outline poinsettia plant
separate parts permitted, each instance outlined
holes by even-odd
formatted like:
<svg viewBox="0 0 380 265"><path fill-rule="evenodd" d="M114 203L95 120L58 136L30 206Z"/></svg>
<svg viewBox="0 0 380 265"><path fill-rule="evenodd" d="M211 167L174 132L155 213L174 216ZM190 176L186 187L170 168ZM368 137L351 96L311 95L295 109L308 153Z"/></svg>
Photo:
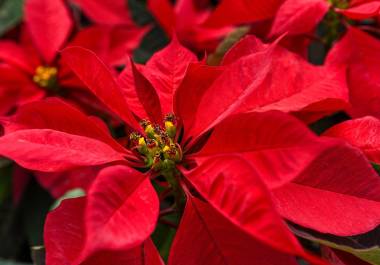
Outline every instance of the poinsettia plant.
<svg viewBox="0 0 380 265"><path fill-rule="evenodd" d="M0 258L29 262L29 252L35 264L72 265L140 264L145 265L251 264L270 265L328 264L337 265L380 264L379 230L380 220L380 181L378 87L377 61L379 1L311 0L232 1L158 0L138 1L26 0L17 8L24 11L20 24L10 21L0 41L0 122L2 127L0 143L0 210L4 207L4 218L0 216L0 237L4 243L0 248Z"/></svg>

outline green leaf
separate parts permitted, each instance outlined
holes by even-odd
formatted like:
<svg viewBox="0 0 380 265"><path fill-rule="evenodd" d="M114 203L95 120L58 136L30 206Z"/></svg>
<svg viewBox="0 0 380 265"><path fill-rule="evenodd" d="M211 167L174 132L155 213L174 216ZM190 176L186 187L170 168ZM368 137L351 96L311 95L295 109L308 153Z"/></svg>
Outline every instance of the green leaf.
<svg viewBox="0 0 380 265"><path fill-rule="evenodd" d="M331 235L323 234L296 226L290 225L292 231L298 236L305 239L336 249L350 253L362 260L372 265L380 265L380 247L377 241L380 231L380 227L368 233L362 235L349 237L335 237ZM372 247L368 245L373 244Z"/></svg>
<svg viewBox="0 0 380 265"><path fill-rule="evenodd" d="M152 235L152 239L156 246L161 256L164 260L165 261L167 261L169 254L171 245L175 235L176 231L176 229L165 224L159 222L156 227L155 231ZM175 224L178 224L179 220L179 216L176 214L172 214L162 218L164 219L171 222Z"/></svg>
<svg viewBox="0 0 380 265"><path fill-rule="evenodd" d="M371 162L371 164L377 173L380 175L380 165L373 162Z"/></svg>
<svg viewBox="0 0 380 265"><path fill-rule="evenodd" d="M55 201L51 207L51 210L53 210L59 206L63 200L72 198L76 198L80 197L85 196L85 192L83 189L79 188L74 188L76 189L72 189L66 192L65 194Z"/></svg>
<svg viewBox="0 0 380 265"><path fill-rule="evenodd" d="M23 1L25 0L4 0L0 1L0 36L7 32L7 31L15 26L21 21L23 14Z"/></svg>
<svg viewBox="0 0 380 265"><path fill-rule="evenodd" d="M13 261L0 259L0 265L33 265L30 263L22 263Z"/></svg>

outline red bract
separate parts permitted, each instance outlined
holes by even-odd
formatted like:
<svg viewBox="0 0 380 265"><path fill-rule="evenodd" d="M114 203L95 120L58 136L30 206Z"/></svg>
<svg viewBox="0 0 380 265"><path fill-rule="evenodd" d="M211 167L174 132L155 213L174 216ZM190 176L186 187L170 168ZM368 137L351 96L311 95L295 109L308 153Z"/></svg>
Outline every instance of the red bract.
<svg viewBox="0 0 380 265"><path fill-rule="evenodd" d="M98 24L115 25L135 25L131 18L127 5L127 1L121 0L106 1L100 0L68 0L80 6L83 11L90 19Z"/></svg>
<svg viewBox="0 0 380 265"><path fill-rule="evenodd" d="M380 164L380 122L376 117L367 116L359 119L350 120L339 124L327 130L324 134L328 136L340 138L344 139L352 145L357 147L361 149L367 156L370 160L376 163Z"/></svg>
<svg viewBox="0 0 380 265"><path fill-rule="evenodd" d="M86 240L85 235L84 210L86 202L83 198L75 199L65 200L59 208L50 213L46 221L45 227L45 244L47 249L51 249L54 251L47 251L46 264L53 264L70 265L75 264L75 260L81 250L82 246ZM161 265L163 263L153 243L148 239L141 246L137 246L129 250L114 251L110 250L100 251L91 256L82 264L95 265L122 264L145 265ZM120 231L120 227L116 230Z"/></svg>
<svg viewBox="0 0 380 265"><path fill-rule="evenodd" d="M230 157L210 160L197 170L188 173L186 177L205 195L210 204L203 202L189 194L186 208L180 227L172 248L169 264L195 264L199 261L215 264L246 264L252 260L271 262L283 259L284 264L295 264L295 259L290 254L303 256L315 261L315 264L323 264L305 253L272 207L269 195L264 186L248 165L237 158ZM91 256L96 256L103 252L110 253L126 250L145 241L149 231L157 218L157 201L149 201L154 199L150 182L140 173L121 166L115 166L104 170L94 183L89 192L86 203L83 207L83 230L87 232L73 257L71 249L62 248L72 235L78 234L73 230L63 227L61 230L57 224L47 222L45 229L45 239L48 252L47 264L60 264L55 261L63 257L72 261L68 264L76 264L87 256L85 264L91 260ZM67 209L62 209L69 218L80 220L80 213ZM202 170L213 169L208 176L211 182L201 181ZM206 190L215 187L221 189L216 193L211 193ZM219 185L220 178L224 179L226 185ZM230 190L230 184L235 184L236 189ZM270 259L266 256L268 252L272 253ZM150 213L156 216L148 219ZM58 236L59 240L54 240L54 235ZM241 192L240 188L244 188L245 192ZM122 223L124 228L119 229ZM273 238L268 237L270 232ZM133 187L135 191L131 194ZM103 218L108 221L103 222Z"/></svg>
<svg viewBox="0 0 380 265"><path fill-rule="evenodd" d="M269 19L273 18L278 8L282 4L283 0L276 0L262 1L256 0L248 1L240 0L236 1L230 0L222 0L216 9L208 19L205 24L211 27L217 27L235 25L246 23L253 23L262 20Z"/></svg>
<svg viewBox="0 0 380 265"><path fill-rule="evenodd" d="M376 0L361 0L357 1L351 1L349 8L345 9L338 9L337 11L349 18L359 20L366 19L378 16L379 15L380 7L380 2Z"/></svg>
<svg viewBox="0 0 380 265"><path fill-rule="evenodd" d="M168 0L148 0L148 7L149 9L168 36L172 36L174 34L187 46L203 53L205 49L213 51L220 41L232 28L228 25L230 27L221 27L214 29L205 27L203 24L209 18L211 13L210 8L198 7L195 0L181 0L176 2L175 6Z"/></svg>
<svg viewBox="0 0 380 265"><path fill-rule="evenodd" d="M347 68L347 81L349 89L351 107L348 113L355 118L370 115L379 118L380 116L380 95L379 90L380 78L377 72L377 62L380 57L380 42L366 33L352 27L350 27L344 37L336 43L331 51L330 51L326 60L326 64L335 66L339 65Z"/></svg>
<svg viewBox="0 0 380 265"><path fill-rule="evenodd" d="M79 88L83 86L72 74L67 67L63 64L58 56L58 51L67 44L69 36L73 30L73 21L64 1L58 0L49 1L43 0L27 0L25 4L25 23L24 36L20 43L4 40L0 42L0 60L4 63L0 65L1 76L0 81L0 86L5 95L2 99L0 114L5 115L14 108L27 102L42 98L45 95L60 93L77 100L88 100ZM117 65L125 62L126 57L138 44L146 30L140 29L131 25L127 27L115 26L93 26L83 30L73 37L69 45L79 45L97 51L102 58L110 65ZM70 87L75 89L64 91L57 91L59 87Z"/></svg>
<svg viewBox="0 0 380 265"><path fill-rule="evenodd" d="M279 36L285 33L292 35L300 35L309 34L313 32L318 24L332 7L334 7L333 12L340 13L349 18L359 20L370 18L378 15L380 8L380 1L353 1L349 4L344 1L310 0L305 1L299 0L286 0L280 7L277 12L271 29L270 36Z"/></svg>
<svg viewBox="0 0 380 265"><path fill-rule="evenodd" d="M26 25L37 48L41 54L45 62L48 64L52 63L58 50L63 46L69 35L73 26L69 11L66 6L64 0L29 0L25 2L25 19Z"/></svg>
<svg viewBox="0 0 380 265"><path fill-rule="evenodd" d="M308 33L312 32L316 26L322 19L327 12L331 5L325 0L286 0L281 6L278 10L276 15L271 29L270 36L279 36L285 33L292 35L296 35Z"/></svg>
<svg viewBox="0 0 380 265"><path fill-rule="evenodd" d="M308 120L311 115L317 117L318 113L328 111L332 112L345 107L347 99L347 90L345 82L344 69L319 67L310 64L300 57L276 45L267 46L263 44L253 37L247 37L237 44L224 58L223 63L229 65L221 77L216 80L205 93L199 104L198 112L200 116L193 126L192 130L203 130L220 119L234 113L250 111L278 110L291 113L296 112ZM210 102L211 95L218 95L218 99ZM285 78L283 72L289 73Z"/></svg>
<svg viewBox="0 0 380 265"><path fill-rule="evenodd" d="M63 58L84 84L129 126L131 132L128 147L123 146L112 139L98 122L59 100L51 99L36 103L27 113L31 113L35 107L40 118L36 121L26 114L13 116L5 126L6 134L0 140L0 154L12 158L24 167L45 171L67 170L75 167L119 163L125 166L112 166L101 172L89 189L84 212L85 241L70 259L74 265L104 251L119 251L133 248L145 242L154 228L158 213L159 204L148 177L164 176L177 197L182 190L187 196L184 216L169 260L169 264L194 264L195 260L213 262L217 264L234 264L247 261L236 250L250 246L245 257L263 260L266 252L272 251L273 262L280 259L291 264L295 263L294 256L300 256L317 265L321 262L306 254L278 214L296 223L323 232L340 235L351 235L369 231L380 223L380 181L368 162L359 151L339 141L319 138L313 134L297 119L273 109L300 114L339 110L346 98L345 84L339 72L311 66L300 58L274 45L265 45L250 37L239 44L225 57L223 67L211 67L192 62L195 58L175 41L166 49L157 54L147 66L131 65L131 70L123 73L119 82L93 52L79 47L65 48ZM48 249L53 260L55 254L67 251L54 245ZM194 255L184 260L181 255L184 248L192 248ZM205 242L210 242L208 252L213 254L205 257ZM239 239L236 247L231 246L233 236ZM161 58L176 58L176 64ZM194 244L194 235L199 235L199 244ZM54 226L47 226L46 231L56 231ZM130 167L146 169L144 174ZM136 116L150 120L136 121ZM272 208L273 197L278 212ZM175 114L164 115L171 109Z"/></svg>

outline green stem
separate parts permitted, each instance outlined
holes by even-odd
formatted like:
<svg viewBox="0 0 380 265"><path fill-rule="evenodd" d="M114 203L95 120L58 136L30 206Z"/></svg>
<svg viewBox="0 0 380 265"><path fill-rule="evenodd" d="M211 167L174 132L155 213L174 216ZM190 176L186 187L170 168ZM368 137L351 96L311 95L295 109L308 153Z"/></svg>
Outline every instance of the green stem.
<svg viewBox="0 0 380 265"><path fill-rule="evenodd" d="M174 196L175 202L175 206L181 214L183 212L184 206L184 195L182 190L179 184L179 179L180 173L179 171L175 169L176 170L171 170L163 172L163 175L168 182L172 190Z"/></svg>

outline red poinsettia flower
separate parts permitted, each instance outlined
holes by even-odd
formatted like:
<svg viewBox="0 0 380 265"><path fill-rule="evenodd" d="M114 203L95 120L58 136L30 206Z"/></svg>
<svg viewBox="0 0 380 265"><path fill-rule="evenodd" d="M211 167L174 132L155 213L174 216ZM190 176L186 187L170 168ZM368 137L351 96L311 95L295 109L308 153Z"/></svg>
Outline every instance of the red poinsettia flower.
<svg viewBox="0 0 380 265"><path fill-rule="evenodd" d="M297 120L279 112L265 111L275 109L288 112L311 113L336 107L336 102L342 102L342 94L335 91L346 87L337 73L332 74L324 68L311 66L295 55L275 46L264 45L256 39L248 38L238 44L224 59L223 66L217 68L191 62L196 58L174 40L171 45L159 53L145 66L137 67L131 62L134 86L129 88L129 81L120 86L111 73L93 52L79 47L66 48L63 52L64 59L81 80L133 130L128 149L111 138L101 124L65 103L56 99L33 103L41 119L13 117L11 125L4 126L7 132L0 140L0 153L13 159L24 167L44 171L57 171L83 166L90 166L108 163L121 163L127 165L107 168L96 179L89 189L84 214L85 240L74 256L70 256L70 262L80 261L104 250L130 249L145 241L154 228L158 213L158 199L147 176L163 175L175 191L183 190L187 195L187 203L182 223L185 228L179 230L170 259L174 265L183 261L177 254L191 243L194 251L193 259L205 259L203 245L193 245L193 234L210 231L212 237L198 236L203 240L215 240L224 247L220 250L233 263L241 258L220 235L219 230L241 238L241 242L257 242L265 253L270 250L274 259L284 255L291 260L292 254L308 258L271 206L269 191L281 216L296 223L322 232L340 235L351 235L366 232L380 223L379 193L380 181L364 157L355 149L339 141L319 139ZM189 233L188 223L199 223L193 232ZM146 175L129 167L150 169ZM128 72L124 72L120 80L129 80ZM148 117L139 124L135 116ZM134 115L130 108L133 103L137 107ZM252 250L256 259L260 260L260 254ZM210 260L221 256L214 253ZM167 110L175 115L162 114ZM157 73L149 76L146 71ZM274 231L268 238L268 231Z"/></svg>
<svg viewBox="0 0 380 265"><path fill-rule="evenodd" d="M318 25L329 11L343 14L347 18L359 20L370 18L378 15L380 8L380 1L365 0L353 1L347 1L307 0L286 0L280 7L275 17L268 37L278 37L285 33L291 38L297 36L298 38L298 43L300 42L299 37L303 36L307 39L311 39L307 36L313 33ZM329 28L333 30L339 23L339 18L337 17L330 16Z"/></svg>
<svg viewBox="0 0 380 265"><path fill-rule="evenodd" d="M15 107L42 97L47 94L57 93L58 86L77 87L83 86L70 72L66 65L61 63L58 52L67 42L69 36L72 32L73 22L67 6L64 1L58 0L51 1L35 0L28 0L25 4L25 25L24 36L19 43L6 40L0 41L0 70L1 74L0 85L4 94L1 98L1 105L0 114L4 115ZM121 27L93 26L79 32L69 44L83 46L97 51L109 66L125 62L126 56L137 46L145 31L135 27ZM84 93L75 89L73 97L80 98ZM68 91L65 91L67 97Z"/></svg>
<svg viewBox="0 0 380 265"><path fill-rule="evenodd" d="M176 1L174 5L168 0L148 0L148 7L151 12L168 36L176 35L187 47L199 52L204 52L204 50L213 51L220 42L220 40L224 37L232 30L234 25L250 24L274 17L275 13L283 0L257 1L239 1L223 0L215 7L211 5L210 1L180 0Z"/></svg>

